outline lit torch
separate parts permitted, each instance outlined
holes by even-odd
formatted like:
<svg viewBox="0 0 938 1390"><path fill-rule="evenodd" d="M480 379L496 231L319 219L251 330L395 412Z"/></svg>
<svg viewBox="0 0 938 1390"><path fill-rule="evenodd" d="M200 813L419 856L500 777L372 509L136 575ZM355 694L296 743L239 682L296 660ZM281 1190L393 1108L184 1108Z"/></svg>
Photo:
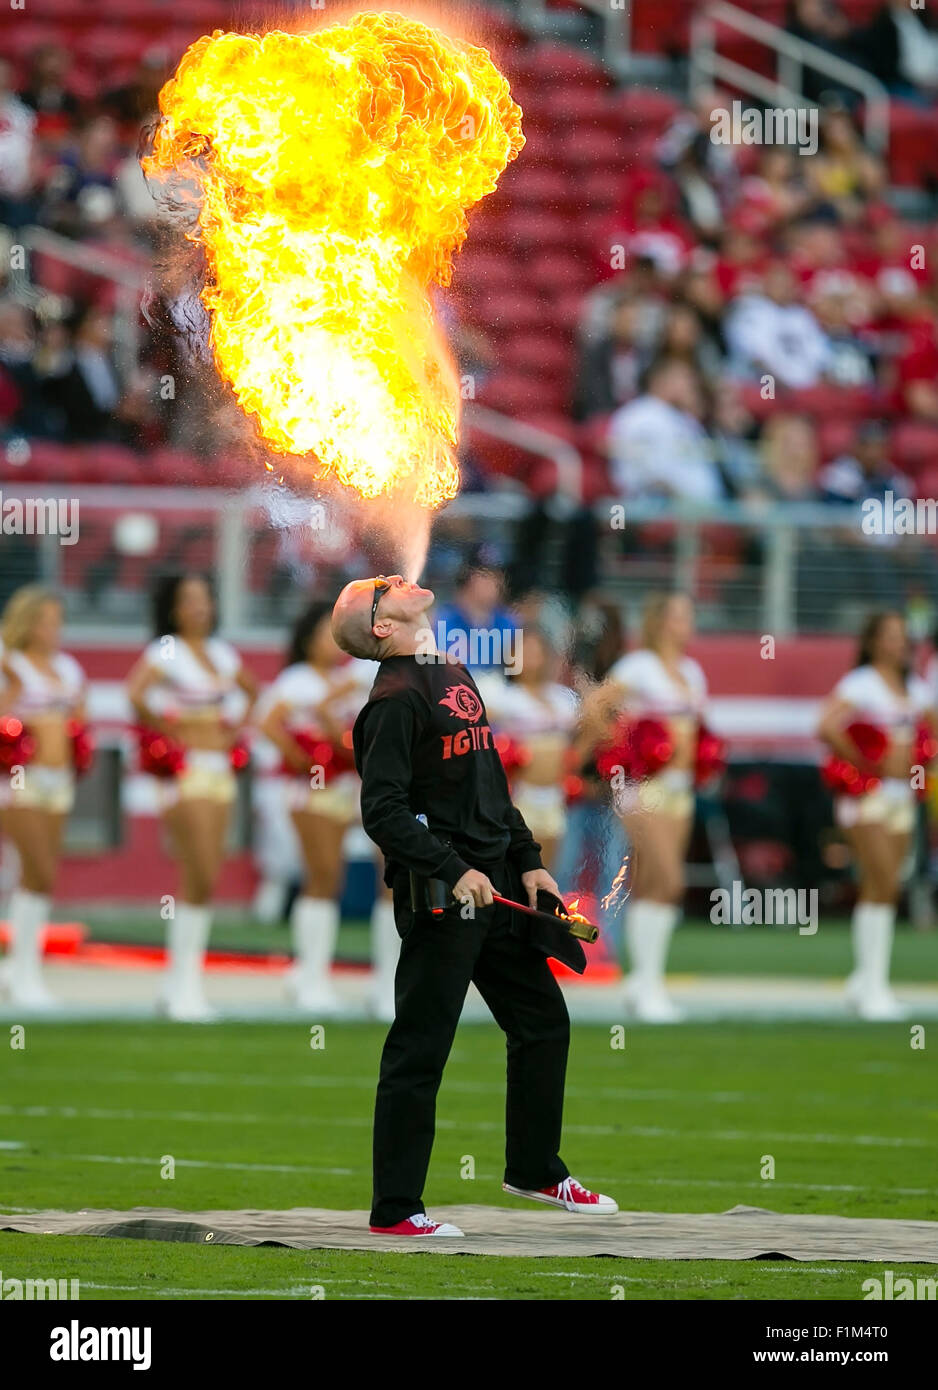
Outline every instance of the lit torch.
<svg viewBox="0 0 938 1390"><path fill-rule="evenodd" d="M307 33L238 34L217 32L192 44L160 94L161 121L143 167L148 176L195 184L198 201L198 239L204 250L209 282L201 295L211 318L211 345L217 369L270 451L310 461L314 477L334 476L367 499L396 493L430 509L450 500L458 490L457 446L460 398L457 374L435 319L427 290L450 282L453 255L466 238L468 209L496 188L498 177L523 146L520 110L487 53L398 14L366 14Z"/></svg>

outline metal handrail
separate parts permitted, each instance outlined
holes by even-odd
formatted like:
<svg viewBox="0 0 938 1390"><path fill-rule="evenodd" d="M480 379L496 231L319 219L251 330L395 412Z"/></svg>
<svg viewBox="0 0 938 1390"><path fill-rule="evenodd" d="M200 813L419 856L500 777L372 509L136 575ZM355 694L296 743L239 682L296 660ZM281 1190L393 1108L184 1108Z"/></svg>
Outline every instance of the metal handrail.
<svg viewBox="0 0 938 1390"><path fill-rule="evenodd" d="M465 407L465 419L472 428L491 435L524 451L554 461L557 471L558 492L577 503L582 500L583 463L579 451L567 441L545 430L478 404L472 404Z"/></svg>
<svg viewBox="0 0 938 1390"><path fill-rule="evenodd" d="M865 99L864 122L866 140L872 149L883 153L889 146L889 92L879 80L858 66L835 55L723 0L716 1L694 16L691 26L690 85L692 92L704 84L704 76L729 82L765 100L766 84L772 89L771 100L788 104L805 101L802 89L802 70L806 65L861 93ZM774 82L716 53L716 25L722 25L759 41L776 51L778 80Z"/></svg>

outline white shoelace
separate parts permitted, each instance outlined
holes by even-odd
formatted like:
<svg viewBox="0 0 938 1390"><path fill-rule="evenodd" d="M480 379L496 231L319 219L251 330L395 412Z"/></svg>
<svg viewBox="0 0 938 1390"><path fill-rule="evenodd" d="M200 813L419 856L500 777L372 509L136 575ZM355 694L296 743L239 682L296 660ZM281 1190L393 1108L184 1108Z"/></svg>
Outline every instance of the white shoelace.
<svg viewBox="0 0 938 1390"><path fill-rule="evenodd" d="M419 1227L425 1227L434 1226L438 1224L434 1222L423 1213L417 1213L409 1219L412 1225Z"/></svg>
<svg viewBox="0 0 938 1390"><path fill-rule="evenodd" d="M569 1176L558 1185L558 1197L562 1200L575 1200L577 1192L585 1194L587 1190L573 1177Z"/></svg>

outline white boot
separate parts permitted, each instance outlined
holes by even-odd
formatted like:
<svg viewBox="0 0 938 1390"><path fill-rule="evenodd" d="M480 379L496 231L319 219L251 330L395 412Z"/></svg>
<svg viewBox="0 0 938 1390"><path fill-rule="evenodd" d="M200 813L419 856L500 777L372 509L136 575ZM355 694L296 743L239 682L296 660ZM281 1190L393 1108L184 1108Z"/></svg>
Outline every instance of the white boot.
<svg viewBox="0 0 938 1390"><path fill-rule="evenodd" d="M27 1009L48 1009L56 1003L42 980L41 967L42 955L41 932L47 921L50 903L49 897L20 889L10 895L9 916L12 939L8 954L4 962L3 985L11 1003Z"/></svg>
<svg viewBox="0 0 938 1390"><path fill-rule="evenodd" d="M337 903L331 900L297 897L290 916L296 961L287 976L287 988L295 1004L303 1010L318 1013L336 1013L339 1009L339 1001L332 988L330 974L339 926L339 908Z"/></svg>
<svg viewBox="0 0 938 1390"><path fill-rule="evenodd" d="M639 1021L665 1023L679 1021L682 1014L669 997L665 985L665 968L670 941L679 914L676 906L647 900L631 902L626 917L625 932L630 964L630 973L624 989L625 1001Z"/></svg>
<svg viewBox="0 0 938 1390"><path fill-rule="evenodd" d="M177 902L173 918L169 919L167 937L167 968L161 996L161 1005L172 1020L184 1022L209 1022L217 1015L205 998L203 986L203 964L211 926L212 916L211 907Z"/></svg>
<svg viewBox="0 0 938 1390"><path fill-rule="evenodd" d="M395 999L394 992L396 968L400 952L400 938L395 924L393 902L380 896L375 901L371 915L371 944L373 972L371 986L371 1010L376 1018L384 1022L392 1022L395 1015Z"/></svg>
<svg viewBox="0 0 938 1390"><path fill-rule="evenodd" d="M852 917L851 930L854 958L854 969L846 983L847 1004L863 1019L869 1021L892 1021L904 1018L904 1012L890 989L889 977L895 914L895 908L888 904L860 902L856 905Z"/></svg>

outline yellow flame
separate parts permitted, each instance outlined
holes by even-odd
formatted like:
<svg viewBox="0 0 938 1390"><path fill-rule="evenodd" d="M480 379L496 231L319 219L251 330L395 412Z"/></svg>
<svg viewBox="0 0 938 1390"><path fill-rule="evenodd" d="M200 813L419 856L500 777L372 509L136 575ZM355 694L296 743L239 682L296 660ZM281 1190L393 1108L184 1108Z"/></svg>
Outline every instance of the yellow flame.
<svg viewBox="0 0 938 1390"><path fill-rule="evenodd" d="M431 284L449 284L452 257L467 235L467 210L496 187L497 178L522 147L521 112L487 53L400 14L368 14L309 33L214 34L191 45L160 94L161 121L143 168L150 176L180 175L199 189L199 229L211 280L202 296L212 319L211 343L217 368L272 451L314 459L319 474L331 473L369 498L403 487L422 505L437 506L458 491L459 382L426 294Z"/></svg>
<svg viewBox="0 0 938 1390"><path fill-rule="evenodd" d="M628 896L630 885L630 855L625 855L622 864L614 879L609 893L601 899L602 908L607 911L616 906Z"/></svg>

